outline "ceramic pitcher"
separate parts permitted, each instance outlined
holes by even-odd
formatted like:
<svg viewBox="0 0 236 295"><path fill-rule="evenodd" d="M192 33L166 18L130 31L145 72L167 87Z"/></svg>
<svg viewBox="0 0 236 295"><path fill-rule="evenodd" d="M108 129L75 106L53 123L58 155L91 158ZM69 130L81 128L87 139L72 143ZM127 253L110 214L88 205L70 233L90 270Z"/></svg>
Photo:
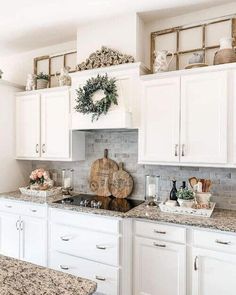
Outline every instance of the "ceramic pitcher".
<svg viewBox="0 0 236 295"><path fill-rule="evenodd" d="M155 58L153 67L153 71L154 73L168 71L169 67L170 64L174 57L174 54L165 50L160 51L154 52L154 58ZM167 58L168 54L171 54L171 58L169 62L168 63Z"/></svg>

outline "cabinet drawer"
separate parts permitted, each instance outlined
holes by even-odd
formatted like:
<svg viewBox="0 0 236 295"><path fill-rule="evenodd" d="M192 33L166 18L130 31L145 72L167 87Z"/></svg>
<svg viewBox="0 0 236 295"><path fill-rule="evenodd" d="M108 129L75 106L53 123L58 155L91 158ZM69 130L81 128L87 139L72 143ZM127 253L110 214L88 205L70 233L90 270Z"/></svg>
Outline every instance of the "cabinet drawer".
<svg viewBox="0 0 236 295"><path fill-rule="evenodd" d="M55 224L51 224L51 231L50 235L51 239L51 248L58 251L68 254L74 255L80 257L85 258L104 263L117 266L119 265L119 236L115 236L110 234L97 232L79 228L66 226Z"/></svg>
<svg viewBox="0 0 236 295"><path fill-rule="evenodd" d="M120 223L118 219L106 218L100 216L96 216L87 214L82 214L75 212L67 212L64 210L50 209L50 219L53 223L57 223L65 225L74 226L78 226L81 228L85 228L97 231L106 232L115 234L119 234L119 223Z"/></svg>
<svg viewBox="0 0 236 295"><path fill-rule="evenodd" d="M136 221L135 223L135 227L136 235L138 235L149 238L162 240L171 241L179 243L185 243L186 239L186 229L181 227L165 225L156 223L148 222Z"/></svg>
<svg viewBox="0 0 236 295"><path fill-rule="evenodd" d="M35 217L39 217L43 218L46 217L47 213L47 209L46 206L32 203L28 203L24 202L14 201L6 199L2 199L0 202L0 210L8 213L12 213L20 215L25 215Z"/></svg>
<svg viewBox="0 0 236 295"><path fill-rule="evenodd" d="M94 280L97 284L97 291L99 294L114 295L119 294L118 288L119 284L118 285L119 273L119 268L109 266L88 260L83 259L64 254L53 251L50 253L49 260L49 267L58 270L63 271L70 274L89 279Z"/></svg>
<svg viewBox="0 0 236 295"><path fill-rule="evenodd" d="M213 249L220 250L227 252L232 252L236 253L236 235L225 233L211 232L199 230L194 230L193 232L193 236L194 246L199 247L204 247Z"/></svg>

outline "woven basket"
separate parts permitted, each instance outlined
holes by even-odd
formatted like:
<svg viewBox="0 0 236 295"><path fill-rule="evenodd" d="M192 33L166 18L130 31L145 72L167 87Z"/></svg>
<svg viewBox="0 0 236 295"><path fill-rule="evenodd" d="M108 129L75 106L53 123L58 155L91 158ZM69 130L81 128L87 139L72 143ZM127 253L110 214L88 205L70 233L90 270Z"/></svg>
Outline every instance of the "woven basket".
<svg viewBox="0 0 236 295"><path fill-rule="evenodd" d="M48 80L42 79L37 79L37 89L43 89L48 87Z"/></svg>
<svg viewBox="0 0 236 295"><path fill-rule="evenodd" d="M229 63L231 63L236 62L236 54L234 50L235 49L222 49L216 52L214 58L214 65Z"/></svg>

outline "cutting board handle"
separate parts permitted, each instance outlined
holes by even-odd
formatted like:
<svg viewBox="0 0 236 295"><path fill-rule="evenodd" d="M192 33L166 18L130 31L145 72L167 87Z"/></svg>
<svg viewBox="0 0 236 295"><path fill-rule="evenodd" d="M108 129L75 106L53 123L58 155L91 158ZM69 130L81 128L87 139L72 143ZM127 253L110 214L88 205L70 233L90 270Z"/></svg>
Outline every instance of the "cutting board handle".
<svg viewBox="0 0 236 295"><path fill-rule="evenodd" d="M119 165L119 170L123 170L123 162L120 162Z"/></svg>
<svg viewBox="0 0 236 295"><path fill-rule="evenodd" d="M107 160L108 156L108 149L104 149L104 158L106 158Z"/></svg>

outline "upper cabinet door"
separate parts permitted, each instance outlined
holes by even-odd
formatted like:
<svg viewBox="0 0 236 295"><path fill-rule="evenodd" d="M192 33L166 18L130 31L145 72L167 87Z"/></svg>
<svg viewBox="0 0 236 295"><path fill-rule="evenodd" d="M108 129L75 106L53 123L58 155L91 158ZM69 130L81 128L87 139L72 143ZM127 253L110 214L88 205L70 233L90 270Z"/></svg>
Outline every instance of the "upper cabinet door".
<svg viewBox="0 0 236 295"><path fill-rule="evenodd" d="M69 91L68 90L64 91L46 92L41 94L41 158L60 159L66 159L70 157L70 143L69 120Z"/></svg>
<svg viewBox="0 0 236 295"><path fill-rule="evenodd" d="M141 126L139 140L140 138L139 147L139 163L156 163L179 162L179 131L180 109L180 79L178 76L173 78L167 78L143 82L143 89L141 107Z"/></svg>
<svg viewBox="0 0 236 295"><path fill-rule="evenodd" d="M40 98L39 94L33 94L31 95L17 96L16 99L16 154L17 158L36 158L40 157Z"/></svg>
<svg viewBox="0 0 236 295"><path fill-rule="evenodd" d="M227 163L227 72L223 71L220 72L204 73L193 75L185 76L181 78L181 150L181 162L188 163L205 163L220 164Z"/></svg>

